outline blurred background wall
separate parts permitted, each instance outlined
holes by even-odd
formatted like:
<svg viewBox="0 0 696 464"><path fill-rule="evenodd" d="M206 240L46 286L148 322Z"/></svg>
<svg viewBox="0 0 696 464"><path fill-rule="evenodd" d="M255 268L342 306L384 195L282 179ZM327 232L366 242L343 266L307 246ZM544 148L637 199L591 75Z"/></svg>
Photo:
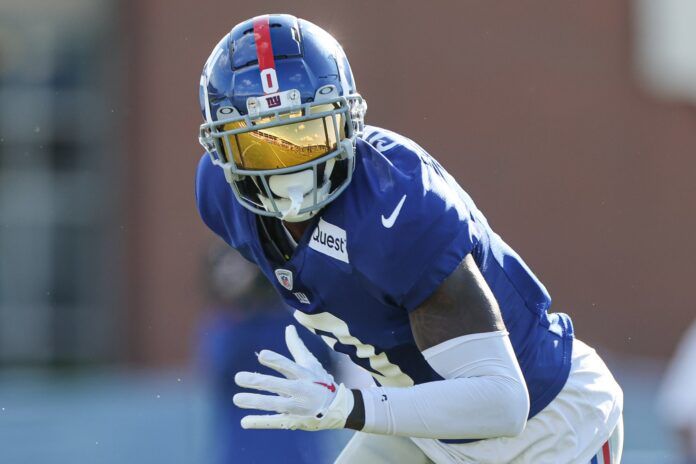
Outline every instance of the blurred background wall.
<svg viewBox="0 0 696 464"><path fill-rule="evenodd" d="M61 363L102 361L122 358L125 317L123 311L123 276L127 274L121 263L121 229L124 224L122 191L128 190L122 178L125 133L117 107L125 88L122 72L124 45L118 38L120 24L114 21L117 5L109 0L79 0L48 2L36 0L1 0L0 5L0 363Z"/></svg>
<svg viewBox="0 0 696 464"><path fill-rule="evenodd" d="M335 35L349 55L360 93L370 102L366 121L408 135L441 160L477 202L497 232L521 254L551 291L555 309L572 314L578 337L599 348L619 373L627 368L627 400L650 403L662 367L695 314L691 283L695 254L696 86L696 8L690 0L549 1L324 1L44 0L1 0L0 5L0 404L16 387L3 390L2 378L14 366L121 366L165 372L190 364L204 300L200 278L202 254L213 239L198 217L193 198L193 177L199 156L197 88L201 69L214 44L238 21L265 12L288 12L315 22ZM633 431L645 430L641 446L653 446L655 414L635 419ZM136 385L151 399L167 388L147 380ZM156 377L179 389L183 373ZM149 410L152 417L164 408L161 402ZM189 393L175 389L169 401ZM29 385L51 383L31 377ZM636 378L630 367L641 366Z"/></svg>

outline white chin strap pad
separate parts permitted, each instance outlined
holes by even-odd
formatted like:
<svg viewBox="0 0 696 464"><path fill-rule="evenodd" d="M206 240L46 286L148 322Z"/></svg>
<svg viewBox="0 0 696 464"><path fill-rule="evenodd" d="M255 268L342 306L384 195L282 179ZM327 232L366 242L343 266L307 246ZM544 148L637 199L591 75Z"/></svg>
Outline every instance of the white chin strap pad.
<svg viewBox="0 0 696 464"><path fill-rule="evenodd" d="M285 212L284 210L281 219L285 220L288 218L297 216L302 206L303 201L304 197L301 186L292 185L288 187L287 191L290 199L290 204L289 208Z"/></svg>
<svg viewBox="0 0 696 464"><path fill-rule="evenodd" d="M274 194L280 197L292 199L292 195L298 193L302 197L313 189L313 171L312 169L289 174L277 175L270 176L268 180L270 189Z"/></svg>
<svg viewBox="0 0 696 464"><path fill-rule="evenodd" d="M313 189L314 185L314 172L312 168L295 173L269 176L268 181L271 192L279 197L275 199L275 203L281 214L281 219L290 222L297 222L307 220L314 215L316 211L299 214L299 210L312 206L314 199ZM317 201L323 201L328 195L331 183L327 181L334 164L334 160L328 160L324 182L317 190ZM274 211L273 204L271 200L262 195L258 196L268 211Z"/></svg>
<svg viewBox="0 0 696 464"><path fill-rule="evenodd" d="M281 211L283 221L290 218L296 217L303 205L305 194L311 192L314 184L314 175L313 170L305 170L300 172L282 175L274 175L269 177L269 187L272 192L283 199L288 199L291 201L284 200L276 201Z"/></svg>

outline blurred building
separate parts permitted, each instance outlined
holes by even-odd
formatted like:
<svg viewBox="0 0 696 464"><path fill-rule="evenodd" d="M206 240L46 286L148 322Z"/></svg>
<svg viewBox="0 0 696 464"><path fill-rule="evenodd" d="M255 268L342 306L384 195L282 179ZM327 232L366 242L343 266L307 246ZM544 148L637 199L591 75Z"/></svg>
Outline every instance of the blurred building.
<svg viewBox="0 0 696 464"><path fill-rule="evenodd" d="M117 23L113 21L116 4L109 0L78 0L47 2L35 0L3 0L0 4L0 363L26 363L102 361L120 357L121 347L115 342L123 336L124 319L122 310L123 274L119 259L122 218L120 193L126 188L120 175L123 165L123 135L115 104L121 97L123 78L121 71L123 42L118 39Z"/></svg>

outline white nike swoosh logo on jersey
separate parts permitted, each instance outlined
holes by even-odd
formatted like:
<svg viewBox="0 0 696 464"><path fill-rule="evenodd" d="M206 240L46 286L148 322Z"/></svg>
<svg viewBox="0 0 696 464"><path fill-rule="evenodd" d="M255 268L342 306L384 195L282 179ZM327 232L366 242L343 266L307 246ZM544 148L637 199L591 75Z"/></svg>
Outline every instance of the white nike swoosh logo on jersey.
<svg viewBox="0 0 696 464"><path fill-rule="evenodd" d="M394 224L406 199L407 195L404 195L390 216L386 219L384 215L381 216L382 224L386 228L391 228Z"/></svg>

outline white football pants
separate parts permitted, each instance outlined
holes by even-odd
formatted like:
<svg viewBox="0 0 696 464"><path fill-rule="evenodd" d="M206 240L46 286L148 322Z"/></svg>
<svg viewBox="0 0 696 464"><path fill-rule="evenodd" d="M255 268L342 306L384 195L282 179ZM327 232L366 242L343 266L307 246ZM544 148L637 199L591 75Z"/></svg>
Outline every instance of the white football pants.
<svg viewBox="0 0 696 464"><path fill-rule="evenodd" d="M623 424L622 419L623 393L605 364L593 349L576 339L574 343L570 376L561 392L548 406L528 422L524 431L519 436L508 438L496 438L463 444L445 444L437 440L380 435L356 432L334 464L509 464L620 464L623 442Z"/></svg>

